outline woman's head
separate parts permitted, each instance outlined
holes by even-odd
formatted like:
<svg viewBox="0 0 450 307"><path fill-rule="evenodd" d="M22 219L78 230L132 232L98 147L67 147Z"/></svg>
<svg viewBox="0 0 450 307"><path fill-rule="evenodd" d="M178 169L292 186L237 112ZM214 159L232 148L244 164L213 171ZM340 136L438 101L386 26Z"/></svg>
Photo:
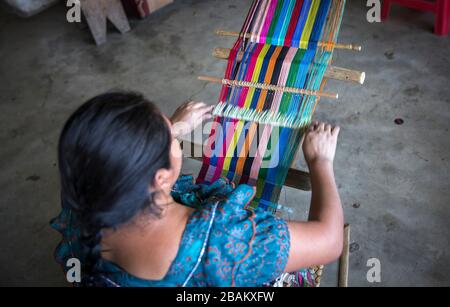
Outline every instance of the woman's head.
<svg viewBox="0 0 450 307"><path fill-rule="evenodd" d="M88 246L98 246L101 228L114 228L129 222L140 213L145 212L158 216L161 208L153 200L156 193L169 193L180 172L181 160L179 144L172 139L170 122L155 106L140 95L131 93L108 93L93 98L81 106L67 121L60 138L58 152L63 205L75 211L78 215L83 237Z"/></svg>

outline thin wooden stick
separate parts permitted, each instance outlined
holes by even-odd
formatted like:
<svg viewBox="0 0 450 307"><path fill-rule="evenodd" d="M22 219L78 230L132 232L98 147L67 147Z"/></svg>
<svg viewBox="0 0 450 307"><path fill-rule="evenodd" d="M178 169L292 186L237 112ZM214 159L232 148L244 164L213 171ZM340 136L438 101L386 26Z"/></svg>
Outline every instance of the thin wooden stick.
<svg viewBox="0 0 450 307"><path fill-rule="evenodd" d="M207 76L199 76L198 79L202 81L221 84L236 87L244 87L259 88L257 89L276 91L298 94L315 96L326 97L334 99L338 99L338 93L326 93L318 91L309 90L290 87L279 86L275 85L236 80L223 79Z"/></svg>
<svg viewBox="0 0 450 307"><path fill-rule="evenodd" d="M318 42L318 46L321 47L327 48L327 47L331 48L348 50L357 51L361 51L362 49L361 45L356 45L351 43L347 43L343 44L342 43L324 42ZM223 30L216 30L215 33L216 35L221 36L238 37L242 36L245 38L251 38L252 34L248 33L242 34L238 32L227 31Z"/></svg>
<svg viewBox="0 0 450 307"><path fill-rule="evenodd" d="M339 279L338 283L339 287L348 287L348 283L349 261L349 253L350 231L350 225L346 224L344 227L344 242L342 255L341 255L339 263Z"/></svg>
<svg viewBox="0 0 450 307"><path fill-rule="evenodd" d="M333 66L329 66L326 71L324 77L344 81L350 81L355 82L359 84L364 84L365 80L365 72L362 72ZM229 56L231 49L226 48L222 48L214 48L212 55L217 58L227 60ZM237 57L238 62L242 61L243 55L242 51L238 53L238 59Z"/></svg>

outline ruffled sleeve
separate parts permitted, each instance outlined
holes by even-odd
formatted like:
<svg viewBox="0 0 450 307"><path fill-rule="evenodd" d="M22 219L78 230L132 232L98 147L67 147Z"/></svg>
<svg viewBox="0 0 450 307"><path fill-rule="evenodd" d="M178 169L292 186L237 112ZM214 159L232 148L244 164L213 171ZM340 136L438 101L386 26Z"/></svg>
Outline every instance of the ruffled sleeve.
<svg viewBox="0 0 450 307"><path fill-rule="evenodd" d="M214 202L215 200L225 198L234 190L234 186L225 179L221 178L210 184L195 184L194 179L192 175L182 175L177 181L172 189L171 195L176 202L197 209L202 209L206 203Z"/></svg>
<svg viewBox="0 0 450 307"><path fill-rule="evenodd" d="M261 286L275 279L284 272L288 260L290 243L289 231L286 222L270 213L260 209L249 210L245 208L253 198L255 191L253 187L246 185L241 185L227 195L227 199L220 204L209 242L204 267L205 275L209 277L207 285L222 286Z"/></svg>

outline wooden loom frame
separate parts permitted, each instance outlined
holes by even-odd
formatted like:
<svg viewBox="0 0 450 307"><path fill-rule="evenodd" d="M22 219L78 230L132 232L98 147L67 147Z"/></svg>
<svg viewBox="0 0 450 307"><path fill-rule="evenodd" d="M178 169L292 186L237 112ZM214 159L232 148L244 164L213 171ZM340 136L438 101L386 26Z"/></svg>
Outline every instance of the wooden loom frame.
<svg viewBox="0 0 450 307"><path fill-rule="evenodd" d="M365 83L365 72L358 71L350 69L337 67L329 65L324 75L324 79L328 78L343 81L357 83L361 85ZM349 255L350 233L350 225L345 224L344 229L344 234L343 251L339 260L338 287L348 287ZM284 186L305 191L311 191L311 182L309 173L291 166L288 171ZM200 162L204 159L196 157L195 153L201 152L203 157L203 144L193 143L186 141L181 141L184 153L187 146L190 150L190 157ZM319 42L319 48L329 48L356 51L358 52L362 50L361 45L351 44L341 44L337 43L332 45L323 42ZM215 48L212 54L215 58L225 60L229 59L230 49L224 48ZM199 76L198 79L207 82L227 84L236 80L229 80L206 76ZM248 37L252 34L247 33L243 34L237 32L233 32L221 30L216 30L215 34L219 36L225 36L239 37L241 36ZM317 92L314 95L338 99L337 94L333 94ZM319 287L323 266L317 266L316 269L321 274L318 274L318 285ZM263 88L266 84L250 84L244 86L259 87ZM242 50L237 57L238 62L242 60ZM286 89L280 88L281 92ZM303 91L303 89L296 89L299 91ZM288 90L297 90L289 88ZM294 157L293 161L297 160ZM300 151L300 145L298 151Z"/></svg>
<svg viewBox="0 0 450 307"><path fill-rule="evenodd" d="M329 65L325 73L325 78L348 82L357 83L361 85L365 83L365 72L344 68ZM306 191L311 191L310 177L309 173L291 166L287 175L284 186L290 187L296 189ZM190 157L201 162L202 158L198 157L196 158L194 153L203 152L203 144L193 143L183 140L182 143L183 148L190 147ZM227 60L231 51L230 49L218 47L213 49L212 56L218 59ZM362 50L361 45L349 44L337 44L334 46L344 46L339 49L355 51L359 52ZM233 32L221 30L216 30L215 34L219 36L239 36L239 32ZM205 82L220 83L222 79L206 76L199 76L198 79ZM238 55L238 61L242 60L242 51Z"/></svg>

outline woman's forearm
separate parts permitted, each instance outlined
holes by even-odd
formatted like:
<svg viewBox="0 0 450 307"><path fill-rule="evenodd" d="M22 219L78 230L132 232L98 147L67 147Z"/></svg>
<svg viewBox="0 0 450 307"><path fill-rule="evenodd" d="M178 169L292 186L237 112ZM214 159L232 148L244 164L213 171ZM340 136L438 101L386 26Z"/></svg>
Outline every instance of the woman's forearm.
<svg viewBox="0 0 450 307"><path fill-rule="evenodd" d="M309 217L309 221L319 222L324 225L325 229L333 233L336 231L342 232L343 226L343 212L340 199L335 181L332 162L324 161L311 162L310 169L312 192L312 196Z"/></svg>
<svg viewBox="0 0 450 307"><path fill-rule="evenodd" d="M343 240L343 213L339 196L334 177L333 164L339 132L340 128L323 123L315 122L309 128L305 136L303 144L303 150L305 158L308 164L311 176L312 194L309 221L305 223L299 222L288 222L290 236L291 248L288 263L285 270L288 272L294 270L320 264L326 264L338 258L342 252Z"/></svg>

